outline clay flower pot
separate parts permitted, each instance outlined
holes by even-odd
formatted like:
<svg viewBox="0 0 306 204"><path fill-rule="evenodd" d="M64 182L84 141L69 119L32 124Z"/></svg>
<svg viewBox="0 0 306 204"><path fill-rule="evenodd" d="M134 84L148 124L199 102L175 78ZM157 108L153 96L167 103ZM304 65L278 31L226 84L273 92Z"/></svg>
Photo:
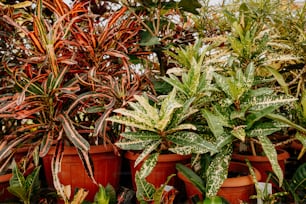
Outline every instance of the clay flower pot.
<svg viewBox="0 0 306 204"><path fill-rule="evenodd" d="M260 156L246 155L235 153L233 153L232 158L233 160L241 162L245 162L245 159L247 159L251 162L252 166L259 170L261 174L261 182L265 182L268 176L267 172L272 172L272 168L270 163L267 157L265 156ZM280 149L276 151L278 152L278 154L277 159L280 166L283 171L283 174L285 171L285 163L286 159L288 159L290 155L289 154L287 151Z"/></svg>
<svg viewBox="0 0 306 204"><path fill-rule="evenodd" d="M250 202L249 196L256 194L254 183L250 174L248 166L246 164L237 162L231 162L229 168L229 172L241 172L244 176L235 177L226 179L223 184L219 190L217 195L222 197L226 199L229 203L234 204L239 204L243 201L246 202ZM203 199L202 193L186 178L183 174L179 172L178 177L184 182L187 196L189 200L190 204L192 203L192 197L197 196L201 199ZM259 171L255 167L254 170L257 180L260 180L261 176Z"/></svg>
<svg viewBox="0 0 306 204"><path fill-rule="evenodd" d="M160 185L165 183L169 175L178 173L177 172L176 167L176 163L180 163L185 164L189 162L191 157L190 155L185 156L176 154L162 154L158 156L158 161L156 165L150 175L146 178L148 182L152 183L155 187L160 187ZM129 161L132 179L133 185L134 190L136 190L135 177L135 173L140 170L142 164L141 162L138 166L134 167L135 161L139 155L139 154L135 153L131 151L127 151L129 152L126 152L125 156ZM172 185L176 187L177 187L178 180L177 177L173 177L170 181L168 185Z"/></svg>
<svg viewBox="0 0 306 204"><path fill-rule="evenodd" d="M76 188L83 188L89 191L86 200L93 201L95 195L98 190L98 185L94 184L87 174L80 159L75 147L65 146L64 151L64 155L62 159L61 166L61 171L58 176L60 181L63 185L71 185L71 189L72 195ZM119 187L119 181L121 168L121 164L122 158L114 154L112 145L101 145L97 146L91 146L89 153L92 159L94 167L94 176L98 184L105 186L109 183L116 189L120 188ZM48 186L53 187L53 179L51 169L51 163L53 155L56 149L53 146L48 153L43 159L43 163L45 175Z"/></svg>
<svg viewBox="0 0 306 204"><path fill-rule="evenodd" d="M2 202L14 199L15 198L16 200L16 197L9 193L7 189L8 186L9 188L9 181L12 176L12 173L10 173L6 174L0 175L0 190L1 188L0 197L0 202Z"/></svg>

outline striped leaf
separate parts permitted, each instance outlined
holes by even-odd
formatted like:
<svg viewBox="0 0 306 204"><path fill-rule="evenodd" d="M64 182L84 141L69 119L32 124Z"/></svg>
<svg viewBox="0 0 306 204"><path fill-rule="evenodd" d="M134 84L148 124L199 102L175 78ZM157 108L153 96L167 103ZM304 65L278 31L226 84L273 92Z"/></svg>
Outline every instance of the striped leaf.
<svg viewBox="0 0 306 204"><path fill-rule="evenodd" d="M59 141L56 145L56 149L51 162L51 168L53 181L54 187L56 190L58 195L66 202L68 202L68 197L70 197L66 195L64 188L60 181L58 175L60 171L61 173L61 163L63 156L64 146L63 141Z"/></svg>
<svg viewBox="0 0 306 204"><path fill-rule="evenodd" d="M54 133L54 129L50 130L49 129L49 133L48 131L47 134L43 139L41 143L40 148L39 156L42 157L43 157L48 153L51 146L54 140L53 141Z"/></svg>
<svg viewBox="0 0 306 204"><path fill-rule="evenodd" d="M69 119L67 115L61 114L57 117L59 121L61 121L66 135L69 140L73 143L75 147L81 150L88 151L89 151L90 146L87 140L80 135L77 131L73 125L71 120Z"/></svg>
<svg viewBox="0 0 306 204"><path fill-rule="evenodd" d="M83 150L81 149L77 149L78 153L79 156L85 169L88 176L91 180L93 183L97 185L97 183L94 177L94 166L88 151Z"/></svg>

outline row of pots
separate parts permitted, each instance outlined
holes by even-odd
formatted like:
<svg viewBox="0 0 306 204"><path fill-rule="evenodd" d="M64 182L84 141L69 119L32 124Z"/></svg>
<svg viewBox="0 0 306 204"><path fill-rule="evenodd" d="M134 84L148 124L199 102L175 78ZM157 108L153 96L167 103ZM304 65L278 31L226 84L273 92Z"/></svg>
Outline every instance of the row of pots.
<svg viewBox="0 0 306 204"><path fill-rule="evenodd" d="M114 154L112 146L105 145L107 146L92 146L90 152L95 170L95 178L97 182L105 186L109 183L117 190L119 187L121 166L122 158ZM90 191L86 199L92 201L96 192L98 191L98 186L92 182L86 173L80 160L76 150L74 147L69 148L65 147L64 156L62 160L61 172L59 175L60 182L64 185L71 185L72 192L77 187L85 188ZM168 155L160 155L158 162L151 175L147 176L147 181L154 184L157 187L164 183L169 175L177 172L175 166L176 163L183 163L187 164L190 160L190 156L182 156L174 154L170 154ZM249 201L249 195L255 194L254 186L250 176L245 176L240 178L246 182L247 190L242 190L241 184L234 184L234 178L228 178L224 183L218 194L228 199L232 203L239 203L239 200ZM266 171L272 171L271 166L266 164L268 160L262 156L249 156L233 154L233 160L244 162L245 158L248 157L254 168L259 170L259 173L256 169L258 181L265 181L267 176ZM51 163L54 150L52 150L43 158L43 162L45 177L48 185L52 186L53 181L51 169ZM132 181L135 180L135 172L140 169L141 164L134 168L134 163L138 155L132 152L128 152L124 155L130 162ZM192 190L191 184L178 173L178 177L185 182L187 196L190 200L195 194L200 194L196 190ZM280 166L284 171L285 167L285 161L290 155L285 151L281 151L278 157ZM245 164L234 162L232 162L230 166L230 170L248 170L248 168ZM175 186L179 183L177 177L173 177L169 184ZM234 191L230 186L232 183L239 190L235 194ZM228 190L233 198L227 198ZM133 188L136 189L135 183L133 182ZM240 198L237 196L239 195L243 196Z"/></svg>

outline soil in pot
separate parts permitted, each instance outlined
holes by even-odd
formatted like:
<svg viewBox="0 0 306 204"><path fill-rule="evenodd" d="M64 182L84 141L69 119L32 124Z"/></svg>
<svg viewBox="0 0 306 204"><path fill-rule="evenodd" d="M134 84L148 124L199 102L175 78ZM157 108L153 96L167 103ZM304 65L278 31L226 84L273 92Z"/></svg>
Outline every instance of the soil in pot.
<svg viewBox="0 0 306 204"><path fill-rule="evenodd" d="M238 204L242 201L245 202L250 203L254 200L250 200L249 197L256 194L254 183L250 174L248 166L246 164L238 162L231 162L229 168L229 176L224 182L219 191L217 195L225 198L229 203L234 204ZM190 204L192 204L192 197L197 196L201 199L203 199L201 192L183 175L179 171L178 176L184 182L187 196ZM257 180L260 180L261 176L259 171L254 168Z"/></svg>
<svg viewBox="0 0 306 204"><path fill-rule="evenodd" d="M63 159L61 165L61 171L59 175L60 182L64 185L71 185L71 189L72 193L71 198L73 197L73 193L76 188L83 188L90 191L85 199L92 202L96 193L98 190L98 186L92 182L92 181L88 176L85 170L75 147L71 147L65 146ZM120 188L119 187L119 182L121 166L121 162L122 158L114 154L113 147L110 145L102 145L98 146L91 146L89 153L92 159L94 167L94 176L98 184L105 186L109 183L116 189ZM53 179L51 169L51 163L55 148L52 147L48 153L43 159L44 172L48 186L53 187Z"/></svg>

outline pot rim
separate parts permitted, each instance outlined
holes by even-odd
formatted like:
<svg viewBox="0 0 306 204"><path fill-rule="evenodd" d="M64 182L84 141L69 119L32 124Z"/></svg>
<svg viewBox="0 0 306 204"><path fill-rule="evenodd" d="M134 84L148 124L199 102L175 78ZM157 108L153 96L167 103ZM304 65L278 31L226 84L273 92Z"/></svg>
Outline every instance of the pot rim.
<svg viewBox="0 0 306 204"><path fill-rule="evenodd" d="M160 154L158 157L158 162L162 162L177 161L185 160L191 158L191 155L181 155L173 153L168 153L170 154ZM124 155L124 157L130 160L135 161L138 157L141 154L131 151L127 151Z"/></svg>
<svg viewBox="0 0 306 204"><path fill-rule="evenodd" d="M246 155L237 153L233 153L232 156L233 159L236 159L241 161L245 161L245 159L248 159L249 161L260 162L266 162L270 160L265 156L257 155L258 156L250 155ZM285 150L281 149L278 149L277 152L281 152L277 155L277 159L280 161L288 159L290 157L289 153Z"/></svg>
<svg viewBox="0 0 306 204"><path fill-rule="evenodd" d="M114 149L113 145L109 144L105 144L107 145L91 145L89 151L90 154L93 154L105 152L110 152L114 151ZM64 149L64 155L73 155L78 154L77 149L75 146L65 146ZM50 155L54 155L55 151L55 147L53 146L52 146L47 154Z"/></svg>
<svg viewBox="0 0 306 204"><path fill-rule="evenodd" d="M248 174L247 176L243 176L232 178L226 178L224 182L221 187L239 187L243 186L252 185L254 184L252 177L249 172L248 170ZM178 172L178 177L185 182L190 183L192 183L180 172ZM257 181L258 181L261 179L261 175L259 171L255 168L253 166L253 169L255 173ZM239 162L235 162L231 161L230 164L230 165L238 165L249 168L248 167L246 164ZM231 166L228 168L230 169Z"/></svg>

